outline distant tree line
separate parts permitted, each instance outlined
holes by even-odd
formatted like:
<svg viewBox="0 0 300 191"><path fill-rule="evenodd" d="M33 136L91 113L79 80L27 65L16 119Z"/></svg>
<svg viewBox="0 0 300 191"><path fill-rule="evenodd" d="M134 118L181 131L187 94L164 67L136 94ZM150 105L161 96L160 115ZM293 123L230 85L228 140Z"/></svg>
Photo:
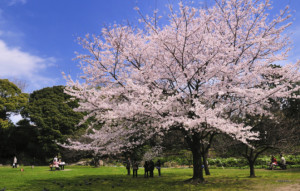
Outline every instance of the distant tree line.
<svg viewBox="0 0 300 191"><path fill-rule="evenodd" d="M86 128L86 124L77 126L84 115L83 113L73 111L78 105L77 100L71 100L69 95L64 93L64 86L58 86L48 87L35 91L30 94L22 93L18 86L6 79L0 79L0 163L10 163L14 155L18 156L19 162L27 164L33 163L42 164L48 161L48 159L58 154L64 155L63 149L57 144L58 142L62 143L66 141L68 137L80 135ZM15 124L11 121L10 116L19 114L22 116L22 120L21 120Z"/></svg>

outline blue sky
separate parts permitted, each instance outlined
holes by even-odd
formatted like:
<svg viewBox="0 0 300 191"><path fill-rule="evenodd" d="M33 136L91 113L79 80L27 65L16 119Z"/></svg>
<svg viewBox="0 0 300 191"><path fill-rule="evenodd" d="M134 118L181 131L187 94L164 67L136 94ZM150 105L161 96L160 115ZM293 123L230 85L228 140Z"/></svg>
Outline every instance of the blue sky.
<svg viewBox="0 0 300 191"><path fill-rule="evenodd" d="M83 37L86 33L95 34L99 34L103 24L108 24L121 23L127 20L134 23L139 17L133 7L138 6L143 13L150 14L156 7L163 15L167 10L165 5L169 2L177 4L178 0L77 0L0 0L0 78L16 79L25 81L27 85L25 92L31 92L46 87L56 85L65 85L65 81L62 76L61 72L65 72L75 78L80 75L80 70L77 62L72 60L75 56L74 51L81 52L82 50L75 39L80 36ZM293 61L300 57L300 12L300 0L273 0L273 7L272 14L277 13L288 4L290 5L293 17L293 25L289 28L289 32L293 32L291 37L294 43L294 47L290 54L290 60ZM209 5L213 0L206 0ZM195 0L197 4L201 0Z"/></svg>

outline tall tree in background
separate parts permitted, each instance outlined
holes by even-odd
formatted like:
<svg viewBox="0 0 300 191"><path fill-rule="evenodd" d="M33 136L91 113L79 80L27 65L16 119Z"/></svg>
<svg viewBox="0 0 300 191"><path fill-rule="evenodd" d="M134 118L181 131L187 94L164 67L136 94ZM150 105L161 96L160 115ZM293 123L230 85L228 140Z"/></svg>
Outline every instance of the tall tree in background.
<svg viewBox="0 0 300 191"><path fill-rule="evenodd" d="M9 126L10 118L9 120L10 115L15 113L16 114L20 112L28 102L28 94L24 93L22 93L20 89L13 83L6 79L0 79L0 128L6 128Z"/></svg>
<svg viewBox="0 0 300 191"><path fill-rule="evenodd" d="M116 153L131 149L143 143L154 135L160 135L172 129L180 129L184 136L193 154L193 182L204 182L202 164L201 147L209 133L224 133L246 144L258 138L258 134L251 131L251 126L232 120L238 118L245 119L247 115L270 115L268 108L270 107L269 98L274 99L288 97L298 86L293 87L289 84L300 80L299 69L299 62L295 64L286 64L280 68L270 67L275 63L286 59L289 48L289 37L283 33L290 24L284 22L290 17L286 9L273 19L269 19L267 11L272 8L268 0L216 0L216 5L206 9L200 9L179 4L179 12L170 7L169 23L163 26L158 23L157 11L154 18L141 16L141 21L144 25L143 29L120 25L115 25L103 29L100 36L91 36L87 35L85 39L80 39L81 44L90 54L77 56L82 65L84 83L75 82L69 79L66 92L80 100L80 106L76 111L87 112L86 120L92 116L100 123L106 122L101 129L94 129L94 133L87 135L92 141L87 144L73 142L72 148L91 150L101 153ZM276 84L276 88L270 88L268 84ZM278 78L267 77L276 75Z"/></svg>
<svg viewBox="0 0 300 191"><path fill-rule="evenodd" d="M220 135L217 136L223 136L218 141L214 143L213 147L217 153L226 153L225 157L232 156L243 157L247 160L250 170L250 177L255 177L255 172L254 165L256 164L256 160L262 155L267 153L276 154L284 153L285 154L297 154L297 150L299 153L300 126L299 123L299 99L288 98L290 99L280 99L279 103L272 101L272 106L270 111L272 112L272 118L269 116L248 116L244 123L253 126L252 130L260 133L260 140L254 140L250 141L251 146L242 143L237 141L232 141L228 136Z"/></svg>
<svg viewBox="0 0 300 191"><path fill-rule="evenodd" d="M77 100L71 100L71 97L63 92L64 90L64 86L55 86L41 89L33 92L30 96L28 105L22 113L23 117L28 119L34 124L36 131L38 141L41 146L41 151L40 156L47 157L52 157L59 152L59 147L57 142L64 142L68 136L73 135L75 132L84 127L84 125L76 126L83 117L83 113L75 112L72 110L78 106Z"/></svg>
<svg viewBox="0 0 300 191"><path fill-rule="evenodd" d="M28 94L24 93L22 93L20 89L13 83L6 79L0 79L0 158L3 158L12 157L12 155L16 154L16 147L14 143L11 139L12 134L14 130L14 125L11 121L9 117L13 114L17 114L25 107L28 102Z"/></svg>
<svg viewBox="0 0 300 191"><path fill-rule="evenodd" d="M282 152L288 151L288 153L293 154L299 154L300 152L300 99L292 98L287 98L289 99L285 99L281 100L282 104L282 112L283 110L284 119L282 125L286 128L290 130L282 132L283 137L285 137L283 144L280 144L279 147ZM298 90L297 92L293 92L294 95L300 95L300 91ZM297 83L299 86L300 82Z"/></svg>

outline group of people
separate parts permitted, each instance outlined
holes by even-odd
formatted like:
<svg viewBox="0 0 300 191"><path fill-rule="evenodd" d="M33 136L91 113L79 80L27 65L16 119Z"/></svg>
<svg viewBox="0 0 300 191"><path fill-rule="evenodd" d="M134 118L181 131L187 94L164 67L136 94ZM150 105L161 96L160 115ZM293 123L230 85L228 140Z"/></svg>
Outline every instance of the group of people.
<svg viewBox="0 0 300 191"><path fill-rule="evenodd" d="M158 175L161 176L161 163L159 159L156 163L156 164L151 160L149 161L145 161L144 164L144 177L146 178L150 177L154 177L153 174L155 167L158 169ZM130 170L132 166L133 173L133 177L137 177L139 167L139 163L137 161L133 161L132 164L129 158L126 163L127 174L130 175Z"/></svg>
<svg viewBox="0 0 300 191"><path fill-rule="evenodd" d="M279 166L283 169L286 169L286 159L282 156L284 155L280 154L280 162L277 162L277 160L274 155L271 156L270 169L273 170L275 166Z"/></svg>
<svg viewBox="0 0 300 191"><path fill-rule="evenodd" d="M54 168L57 170L61 170L59 169L64 170L64 168L65 162L62 162L60 158L59 160L57 156L56 155L53 159L52 165L51 163L50 165L51 171L53 167Z"/></svg>

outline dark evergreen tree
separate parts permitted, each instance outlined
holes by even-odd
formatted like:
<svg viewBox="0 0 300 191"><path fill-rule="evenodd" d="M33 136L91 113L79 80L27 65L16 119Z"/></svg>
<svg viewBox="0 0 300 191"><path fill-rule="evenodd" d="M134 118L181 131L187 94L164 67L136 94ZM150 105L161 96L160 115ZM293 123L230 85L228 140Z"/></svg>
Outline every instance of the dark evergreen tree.
<svg viewBox="0 0 300 191"><path fill-rule="evenodd" d="M52 157L60 152L60 148L57 142L62 143L66 141L69 136L73 136L78 131L85 129L85 125L78 126L78 124L85 114L77 112L76 113L73 109L79 106L76 100L71 100L70 96L64 93L64 86L54 86L35 91L30 95L29 100L29 104L22 113L23 117L29 119L35 127L37 132L37 139L41 147L41 151L45 159L48 157Z"/></svg>
<svg viewBox="0 0 300 191"><path fill-rule="evenodd" d="M13 83L6 79L0 79L0 160L4 162L8 159L12 158L16 154L17 150L16 142L12 138L15 130L15 126L10 119L10 115L17 114L24 108L28 101L28 94L22 93L20 89Z"/></svg>

